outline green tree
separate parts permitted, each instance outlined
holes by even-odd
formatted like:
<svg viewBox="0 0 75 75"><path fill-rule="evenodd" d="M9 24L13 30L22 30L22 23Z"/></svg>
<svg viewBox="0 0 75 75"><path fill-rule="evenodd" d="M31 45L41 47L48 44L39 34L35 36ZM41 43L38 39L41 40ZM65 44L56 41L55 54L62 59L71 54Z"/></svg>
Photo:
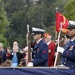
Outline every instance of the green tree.
<svg viewBox="0 0 75 75"><path fill-rule="evenodd" d="M28 27L26 27L28 23L30 26L30 27L34 27L32 26L43 28L52 34L53 38L54 37L55 25L55 8L58 6L60 10L61 14L62 12L63 14L64 10L63 8L66 3L67 2L70 0L2 0L4 3L4 9L6 10L9 21L11 21L10 25L7 29L7 32L6 37L11 46L12 46L12 42L16 40L17 41L18 41L21 47L25 46L25 41L26 41L25 39L27 30L25 29Z"/></svg>
<svg viewBox="0 0 75 75"><path fill-rule="evenodd" d="M4 43L5 46L7 43L5 36L4 36L6 31L9 24L8 20L6 16L6 11L5 13L3 6L4 8L4 5L2 1L0 0L0 5L1 3L0 10L0 42Z"/></svg>
<svg viewBox="0 0 75 75"><path fill-rule="evenodd" d="M64 9L64 13L69 20L75 20L75 7L74 9L75 5L75 0L71 0L65 5Z"/></svg>
<svg viewBox="0 0 75 75"><path fill-rule="evenodd" d="M39 4L34 5L29 8L29 10L26 15L27 15L28 21L30 24L32 28L32 26L44 28L45 26L46 21L47 21L46 17L47 13L47 8L44 3L43 1L42 3L38 5Z"/></svg>
<svg viewBox="0 0 75 75"><path fill-rule="evenodd" d="M26 39L27 27L26 14L25 15L26 11L27 10L23 11L19 11L14 13L13 12L12 19L11 23L8 29L6 37L10 39L7 40L9 41L11 46L12 46L13 41L18 41L20 45L20 47L21 47L25 46L26 42L25 43ZM8 37L8 35L9 35L9 36Z"/></svg>
<svg viewBox="0 0 75 75"><path fill-rule="evenodd" d="M4 7L7 13L7 15L10 19L11 18L13 13L16 12L18 12L20 10L24 10L26 4L26 0L2 0L4 3Z"/></svg>

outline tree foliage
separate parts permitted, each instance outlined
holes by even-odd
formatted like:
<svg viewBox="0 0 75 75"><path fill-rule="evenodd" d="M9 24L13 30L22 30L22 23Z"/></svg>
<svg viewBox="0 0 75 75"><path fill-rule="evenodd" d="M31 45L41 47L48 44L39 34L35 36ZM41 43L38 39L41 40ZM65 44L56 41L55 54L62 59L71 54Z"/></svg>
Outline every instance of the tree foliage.
<svg viewBox="0 0 75 75"><path fill-rule="evenodd" d="M6 13L4 9L4 6L1 0L0 1L0 5L1 3L0 10L0 42L4 43L5 46L7 43L5 36L4 36L6 31L9 24L8 20L6 16ZM5 43L6 43L6 44L5 45Z"/></svg>
<svg viewBox="0 0 75 75"><path fill-rule="evenodd" d="M31 26L34 26L44 28L45 26L43 25L45 25L47 21L46 17L47 13L47 8L43 2L42 3L42 4L37 5L39 4L37 4L30 7L29 10L26 15L27 15L27 18Z"/></svg>
<svg viewBox="0 0 75 75"><path fill-rule="evenodd" d="M0 3L0 16L1 20L0 23L1 27L2 27L4 28L0 28L1 29L0 33L5 37L6 37L6 38L9 43L11 47L12 46L13 41L18 41L21 47L24 47L26 43L26 38L27 28L27 24L31 25L30 26L31 29L34 25L34 27L39 27L45 29L46 31L51 33L54 38L55 34L55 13L56 11L55 9L57 6L61 9L59 9L61 13L64 13L64 9L63 9L65 5L68 1L71 1L69 0L2 0L3 2L4 3ZM74 13L70 13L72 12L68 10L70 10L69 7L68 7L67 7L70 3L69 2L65 8L66 9L65 14L67 17L71 19L71 17L69 17L69 15L73 15L72 18L72 20L74 15L73 14ZM10 21L10 26L8 21L8 20ZM70 6L71 10L72 8L72 6ZM73 12L75 11L73 10L72 10ZM68 14L66 13L69 12ZM1 17L2 15L2 19Z"/></svg>
<svg viewBox="0 0 75 75"><path fill-rule="evenodd" d="M64 13L69 20L75 20L75 7L74 9L75 5L75 0L71 0L65 5L64 9Z"/></svg>

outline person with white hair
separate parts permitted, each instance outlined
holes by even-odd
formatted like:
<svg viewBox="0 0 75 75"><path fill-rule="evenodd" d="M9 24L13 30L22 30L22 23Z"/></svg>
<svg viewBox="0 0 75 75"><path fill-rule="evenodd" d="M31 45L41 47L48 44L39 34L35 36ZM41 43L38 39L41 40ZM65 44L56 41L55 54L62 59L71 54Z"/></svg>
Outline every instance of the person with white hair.
<svg viewBox="0 0 75 75"><path fill-rule="evenodd" d="M44 33L44 39L47 44L49 49L48 52L48 66L54 66L54 58L55 50L56 46L54 42L52 42L51 37L52 36L48 33Z"/></svg>

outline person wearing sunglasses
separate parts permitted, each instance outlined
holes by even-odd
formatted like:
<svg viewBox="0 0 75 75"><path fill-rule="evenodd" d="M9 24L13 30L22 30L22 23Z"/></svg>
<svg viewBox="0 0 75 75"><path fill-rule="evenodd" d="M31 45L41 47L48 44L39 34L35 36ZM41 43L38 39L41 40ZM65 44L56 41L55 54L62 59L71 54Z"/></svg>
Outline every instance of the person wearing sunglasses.
<svg viewBox="0 0 75 75"><path fill-rule="evenodd" d="M44 40L43 39L43 34L45 31L45 30L38 28L33 27L32 30L33 38L35 42L35 43L32 54L33 62L32 61L33 65L34 66L36 67L41 66L45 66L43 67L48 66L48 47Z"/></svg>
<svg viewBox="0 0 75 75"><path fill-rule="evenodd" d="M71 67L75 67L75 21L69 21L69 24L67 29L69 30L68 34L71 38L68 42L65 47L65 49L64 49L60 47L57 48L57 52L63 53L62 54L62 59L61 64L65 65L63 66Z"/></svg>

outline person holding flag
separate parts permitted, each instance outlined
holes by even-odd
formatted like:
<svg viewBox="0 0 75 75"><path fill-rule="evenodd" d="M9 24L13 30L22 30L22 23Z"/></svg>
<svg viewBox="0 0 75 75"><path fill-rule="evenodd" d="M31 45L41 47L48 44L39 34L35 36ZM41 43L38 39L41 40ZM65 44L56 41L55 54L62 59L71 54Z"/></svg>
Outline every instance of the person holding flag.
<svg viewBox="0 0 75 75"><path fill-rule="evenodd" d="M57 52L63 53L62 54L62 59L61 64L63 64L65 66L74 68L75 66L75 21L69 21L69 23L67 29L69 30L68 34L71 38L71 39L66 45L65 49L61 47L57 47Z"/></svg>
<svg viewBox="0 0 75 75"><path fill-rule="evenodd" d="M69 31L66 29L68 27L68 23L69 23L67 18L66 20L66 17L57 11L56 14L56 32L58 32L58 42L57 46L59 47L60 39L61 33L62 31L66 33ZM54 67L58 64L56 63L60 64L60 62L58 62L60 59L60 53L58 51L57 54L54 55L56 55L54 65Z"/></svg>

